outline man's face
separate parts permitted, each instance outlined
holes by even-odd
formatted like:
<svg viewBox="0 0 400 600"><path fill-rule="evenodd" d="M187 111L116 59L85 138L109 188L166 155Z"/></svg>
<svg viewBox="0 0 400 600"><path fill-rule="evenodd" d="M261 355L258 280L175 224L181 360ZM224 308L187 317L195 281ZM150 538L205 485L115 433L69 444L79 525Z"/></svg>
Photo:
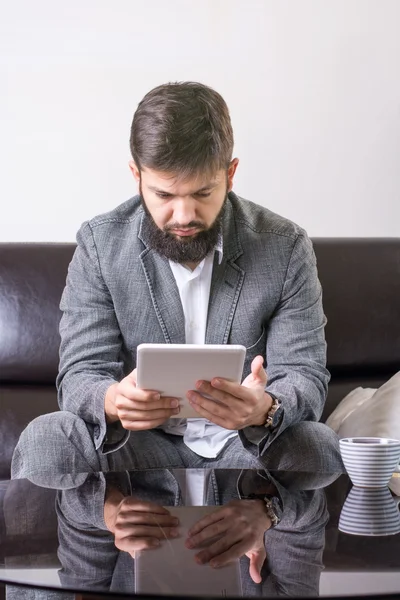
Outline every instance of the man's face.
<svg viewBox="0 0 400 600"><path fill-rule="evenodd" d="M153 245L157 251L175 262L197 262L202 260L214 247L218 237L219 224L227 194L232 188L234 174L239 160L233 159L228 170L218 170L213 176L203 177L198 177L188 180L182 180L173 175L145 168L139 171L134 163L130 162L130 167L134 176L138 183L145 210L151 218L153 230L152 235Z"/></svg>

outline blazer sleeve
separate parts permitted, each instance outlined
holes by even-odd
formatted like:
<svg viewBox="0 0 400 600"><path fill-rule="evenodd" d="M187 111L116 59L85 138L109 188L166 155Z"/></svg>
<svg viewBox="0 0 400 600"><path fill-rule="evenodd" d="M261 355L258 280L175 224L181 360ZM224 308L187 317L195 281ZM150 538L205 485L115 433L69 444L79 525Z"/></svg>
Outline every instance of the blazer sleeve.
<svg viewBox="0 0 400 600"><path fill-rule="evenodd" d="M60 324L60 332L61 338L59 371L56 382L58 394L58 402L61 409L72 412L84 420L93 434L96 449L100 448L104 451L117 449L125 442L130 434L121 427L112 426L107 427L104 408L105 394L110 385L124 378L123 364L121 357L121 335L110 293L103 279L92 230L90 224L86 221L77 233L77 248L69 267L66 284L61 300L60 307L63 313Z"/></svg>
<svg viewBox="0 0 400 600"><path fill-rule="evenodd" d="M324 332L326 321L322 304L322 291L317 272L316 259L311 241L303 231L297 238L294 244L289 261L279 303L268 325L266 354L267 360L267 381L266 391L279 400L281 407L276 414L272 428L258 427L248 427L239 433L245 446L255 454L262 454L272 441L289 426L302 421L318 421L321 416L326 398L328 384L330 376L326 368L326 345Z"/></svg>
<svg viewBox="0 0 400 600"><path fill-rule="evenodd" d="M329 519L325 494L324 490L318 489L297 492L293 495L286 490L283 497L283 515L279 525L270 529L265 533L264 540L267 556L267 568L269 576L262 588L262 597L318 597L321 574L324 568L323 559L326 526Z"/></svg>

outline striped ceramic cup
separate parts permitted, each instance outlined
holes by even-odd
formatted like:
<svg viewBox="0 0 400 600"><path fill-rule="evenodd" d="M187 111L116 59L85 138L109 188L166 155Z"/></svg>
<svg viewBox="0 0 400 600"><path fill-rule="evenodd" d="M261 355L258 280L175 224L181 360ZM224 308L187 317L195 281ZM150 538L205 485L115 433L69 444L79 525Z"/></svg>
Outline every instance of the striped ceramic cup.
<svg viewBox="0 0 400 600"><path fill-rule="evenodd" d="M340 452L347 472L351 480L355 486L367 488L379 488L387 485L399 462L400 456L400 441L395 439L364 437L354 437L340 439Z"/></svg>
<svg viewBox="0 0 400 600"><path fill-rule="evenodd" d="M339 524L339 530L348 534L364 536L383 536L392 535L400 533L400 515L398 507L400 498L393 498L388 488L384 487L377 489L367 489L355 486L351 490L344 504L340 515Z"/></svg>

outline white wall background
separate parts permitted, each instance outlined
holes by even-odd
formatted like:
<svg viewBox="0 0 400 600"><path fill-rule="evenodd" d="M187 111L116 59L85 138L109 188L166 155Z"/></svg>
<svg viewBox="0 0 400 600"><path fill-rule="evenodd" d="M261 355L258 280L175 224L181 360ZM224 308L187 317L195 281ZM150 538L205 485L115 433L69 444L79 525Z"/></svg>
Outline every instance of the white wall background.
<svg viewBox="0 0 400 600"><path fill-rule="evenodd" d="M236 137L235 153L241 160L235 191L302 224L312 236L400 236L400 4L399 0L164 0L34 0L1 1L0 20L0 241L73 241L80 222L117 205L137 192L128 170L130 124L135 107L146 92L157 84L173 80L198 80L217 88L230 106Z"/></svg>

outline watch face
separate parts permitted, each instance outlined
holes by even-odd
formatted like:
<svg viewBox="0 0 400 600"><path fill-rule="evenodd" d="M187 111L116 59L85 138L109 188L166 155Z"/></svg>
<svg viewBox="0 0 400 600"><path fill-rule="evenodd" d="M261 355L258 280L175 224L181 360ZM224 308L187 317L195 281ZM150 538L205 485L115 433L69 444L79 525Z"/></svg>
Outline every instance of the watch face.
<svg viewBox="0 0 400 600"><path fill-rule="evenodd" d="M275 427L279 423L281 416L280 410L281 404L275 396L270 394L273 402L269 411L267 414L266 422L265 422L264 426L268 428L271 427Z"/></svg>
<svg viewBox="0 0 400 600"><path fill-rule="evenodd" d="M275 525L279 524L280 521L282 517L282 510L279 498L277 496L274 496L267 499L266 497L266 502L268 501L270 508L272 514L273 512L274 516L274 520L272 519L270 515L271 520L273 520L273 524Z"/></svg>

